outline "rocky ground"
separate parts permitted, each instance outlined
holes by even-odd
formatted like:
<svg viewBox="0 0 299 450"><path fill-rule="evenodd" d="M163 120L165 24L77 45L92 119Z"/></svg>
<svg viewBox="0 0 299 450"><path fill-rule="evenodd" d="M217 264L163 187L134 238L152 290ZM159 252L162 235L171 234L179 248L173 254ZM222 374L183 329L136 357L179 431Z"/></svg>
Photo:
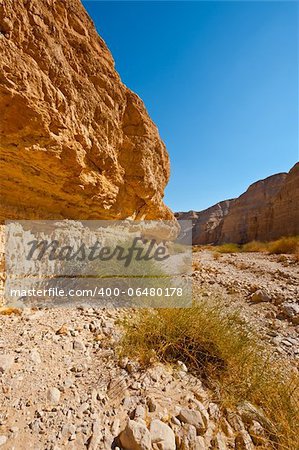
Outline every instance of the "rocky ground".
<svg viewBox="0 0 299 450"><path fill-rule="evenodd" d="M81 307L77 308L39 310L25 309L19 314L0 316L0 447L6 450L112 449L143 450L183 450L226 449L247 450L266 448L263 429L266 420L260 411L249 404L244 404L236 411L220 411L217 397L179 361L175 368L158 364L146 370L140 368L136 362L118 356L118 342L121 336L119 321L122 314L133 314L132 311L105 310ZM244 319L255 324L263 337L273 344L273 350L287 356L293 362L298 361L298 288L299 268L290 257L265 256L261 254L233 254L216 257L209 251L194 253L194 287L204 298L220 295L231 309L241 305Z"/></svg>
<svg viewBox="0 0 299 450"><path fill-rule="evenodd" d="M256 328L262 338L273 344L273 350L278 353L286 355L292 360L299 362L299 264L292 255L270 255L263 253L237 253L223 254L204 250L194 253L194 271L193 275L194 287L199 289L199 294L204 297L217 296L226 302L227 307L234 310L238 308L245 321Z"/></svg>

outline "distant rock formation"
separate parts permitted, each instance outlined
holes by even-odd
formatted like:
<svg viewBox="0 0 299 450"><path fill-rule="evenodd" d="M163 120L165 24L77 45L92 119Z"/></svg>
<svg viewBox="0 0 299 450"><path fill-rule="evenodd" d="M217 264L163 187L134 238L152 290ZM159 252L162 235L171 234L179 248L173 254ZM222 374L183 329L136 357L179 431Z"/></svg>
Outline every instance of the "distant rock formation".
<svg viewBox="0 0 299 450"><path fill-rule="evenodd" d="M254 183L238 198L221 202L203 211L198 212L192 211L185 213L176 213L175 216L179 219L193 219L193 244L219 244L227 242L244 243L254 240L266 241L276 239L280 237L299 234L299 162L287 173L280 173Z"/></svg>
<svg viewBox="0 0 299 450"><path fill-rule="evenodd" d="M232 242L243 243L258 239L266 239L269 232L269 220L267 216L268 208L275 197L282 188L287 176L287 173L280 173L254 183L248 188L246 192L232 202L229 213L223 223L220 238L220 242Z"/></svg>
<svg viewBox="0 0 299 450"><path fill-rule="evenodd" d="M265 234L260 233L265 240L267 235L270 239L274 239L283 235L299 235L299 162L289 172L282 187L275 197L274 200L264 212L263 220L265 221L265 216L267 219L268 229Z"/></svg>
<svg viewBox="0 0 299 450"><path fill-rule="evenodd" d="M22 1L6 0L1 4L0 19L0 96L1 200L0 219L55 219L59 218L80 219L154 219L159 218L172 219L173 215L163 203L163 193L169 177L169 159L164 145L140 98L126 87L115 70L113 59L105 43L98 35L93 24L79 0L34 0Z"/></svg>
<svg viewBox="0 0 299 450"><path fill-rule="evenodd" d="M213 206L205 210L198 212L193 211L178 213L175 214L176 217L181 220L192 220L192 239L194 244L200 244L215 243L219 241L223 222L225 217L229 213L230 205L233 200L225 200L227 201L220 202Z"/></svg>

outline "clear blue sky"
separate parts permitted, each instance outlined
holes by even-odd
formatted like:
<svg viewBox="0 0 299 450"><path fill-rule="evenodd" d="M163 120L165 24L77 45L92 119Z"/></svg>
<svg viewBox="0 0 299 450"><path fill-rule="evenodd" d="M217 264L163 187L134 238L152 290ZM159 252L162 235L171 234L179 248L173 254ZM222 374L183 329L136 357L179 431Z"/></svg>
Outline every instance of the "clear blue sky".
<svg viewBox="0 0 299 450"><path fill-rule="evenodd" d="M86 8L114 56L116 67L124 83L142 98L166 145L171 158L171 178L165 193L165 201L174 211L201 210L221 200L238 196L253 182L278 172L289 170L298 159L298 2L222 2L172 2L168 1L126 2L83 1Z"/></svg>

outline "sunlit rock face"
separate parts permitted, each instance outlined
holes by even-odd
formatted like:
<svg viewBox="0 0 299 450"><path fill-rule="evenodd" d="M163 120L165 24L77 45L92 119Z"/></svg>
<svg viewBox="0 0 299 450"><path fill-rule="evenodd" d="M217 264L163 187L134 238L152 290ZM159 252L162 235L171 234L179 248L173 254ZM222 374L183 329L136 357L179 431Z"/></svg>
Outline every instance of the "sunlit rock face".
<svg viewBox="0 0 299 450"><path fill-rule="evenodd" d="M173 215L163 203L163 193L169 177L169 157L156 127L150 118L141 99L124 85L115 69L111 54L79 0L7 0L1 5L0 18L0 39L1 57L0 62L1 118L0 122L1 170L1 219L55 219L59 218L80 219L172 219Z"/></svg>
<svg viewBox="0 0 299 450"><path fill-rule="evenodd" d="M276 174L252 184L245 193L235 199L221 202L203 211L193 211L176 213L177 219L190 219L193 223L193 244L219 244L228 242L243 243L255 240L266 241L273 240L285 236L299 235L299 162L289 172Z"/></svg>
<svg viewBox="0 0 299 450"><path fill-rule="evenodd" d="M255 240L266 239L269 234L270 223L266 211L272 203L283 186L287 176L284 172L269 177L263 180L258 181L250 186L245 193L240 196L231 204L230 211L223 223L220 238L220 242L230 242L243 243Z"/></svg>

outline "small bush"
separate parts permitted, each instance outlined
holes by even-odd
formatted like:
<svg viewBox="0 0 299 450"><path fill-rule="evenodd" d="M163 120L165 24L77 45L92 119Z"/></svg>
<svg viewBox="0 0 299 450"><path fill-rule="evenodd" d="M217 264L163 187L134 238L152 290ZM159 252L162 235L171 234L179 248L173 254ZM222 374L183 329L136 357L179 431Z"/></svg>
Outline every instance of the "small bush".
<svg viewBox="0 0 299 450"><path fill-rule="evenodd" d="M272 448L295 450L299 449L299 384L298 375L287 369L286 365L274 360L272 352L248 329L244 325L237 314L227 315L219 303L201 303L191 308L148 310L142 310L130 320L124 322L125 331L122 343L123 353L138 358L141 363L150 364L154 357L163 362L174 363L178 360L185 362L191 372L201 377L213 391L222 407L234 407L246 400L261 408L271 424L271 432L269 436Z"/></svg>
<svg viewBox="0 0 299 450"><path fill-rule="evenodd" d="M192 267L194 271L199 271L201 267L199 262L195 261L194 263L193 261Z"/></svg>
<svg viewBox="0 0 299 450"><path fill-rule="evenodd" d="M254 241L247 243L242 246L242 251L247 252L266 252L267 250L267 244L263 242L257 241Z"/></svg>
<svg viewBox="0 0 299 450"><path fill-rule="evenodd" d="M0 307L0 315L13 315L13 314L17 315L21 315L22 313L20 309L18 308L6 306L2 306L4 307Z"/></svg>
<svg viewBox="0 0 299 450"><path fill-rule="evenodd" d="M202 247L198 245L193 245L192 248L192 252L198 252L202 250Z"/></svg>
<svg viewBox="0 0 299 450"><path fill-rule="evenodd" d="M241 251L241 247L237 244L233 243L228 243L218 246L215 247L215 251L216 251L220 253L234 253L239 252Z"/></svg>
<svg viewBox="0 0 299 450"><path fill-rule="evenodd" d="M297 254L295 253L299 251L299 236L296 236L292 237L284 237L278 240L268 243L268 250L270 254Z"/></svg>
<svg viewBox="0 0 299 450"><path fill-rule="evenodd" d="M299 236L293 236L291 237L283 237L277 240L269 242L252 241L242 245L237 244L233 243L228 243L221 245L213 247L213 251L220 253L252 252L267 252L270 254L294 254L296 260L296 254L299 255Z"/></svg>

